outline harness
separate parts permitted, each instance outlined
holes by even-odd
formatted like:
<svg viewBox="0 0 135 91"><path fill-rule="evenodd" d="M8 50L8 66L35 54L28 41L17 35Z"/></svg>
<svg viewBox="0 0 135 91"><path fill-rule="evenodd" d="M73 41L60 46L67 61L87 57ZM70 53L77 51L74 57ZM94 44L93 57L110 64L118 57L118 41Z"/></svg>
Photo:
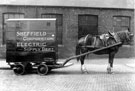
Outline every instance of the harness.
<svg viewBox="0 0 135 91"><path fill-rule="evenodd" d="M110 37L109 34L103 34L99 36L100 40L102 40L103 45L106 46L107 46L107 41L109 38Z"/></svg>
<svg viewBox="0 0 135 91"><path fill-rule="evenodd" d="M96 46L96 42L98 38L101 40L104 47L108 46L107 40L110 38L113 38L117 44L119 41L118 37L117 39L117 34L108 32L108 34L103 34L99 36L91 37L90 37L89 33L84 39L84 44L87 44L84 46L88 46L90 48L95 48ZM92 40L92 44L91 45L87 45L88 41L88 38L91 38Z"/></svg>

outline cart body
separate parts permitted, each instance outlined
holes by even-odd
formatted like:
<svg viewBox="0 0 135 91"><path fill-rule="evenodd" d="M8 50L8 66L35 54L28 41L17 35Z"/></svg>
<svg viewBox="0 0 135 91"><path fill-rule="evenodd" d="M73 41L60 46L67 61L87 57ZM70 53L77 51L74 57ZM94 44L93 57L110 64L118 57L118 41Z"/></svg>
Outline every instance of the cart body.
<svg viewBox="0 0 135 91"><path fill-rule="evenodd" d="M58 58L58 50L57 37L56 20L55 18L43 18L41 19L8 19L6 22L5 38L6 40L6 61L9 63L14 62L12 63L23 62L21 63L30 62L39 63L44 62L47 64L55 64Z"/></svg>

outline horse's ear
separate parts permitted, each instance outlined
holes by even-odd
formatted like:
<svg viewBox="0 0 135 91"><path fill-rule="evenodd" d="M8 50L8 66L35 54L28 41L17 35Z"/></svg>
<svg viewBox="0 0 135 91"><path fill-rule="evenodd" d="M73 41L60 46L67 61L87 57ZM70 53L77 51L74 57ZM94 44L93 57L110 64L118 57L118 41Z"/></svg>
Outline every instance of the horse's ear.
<svg viewBox="0 0 135 91"><path fill-rule="evenodd" d="M113 35L110 31L109 29L108 33L110 36L114 36Z"/></svg>

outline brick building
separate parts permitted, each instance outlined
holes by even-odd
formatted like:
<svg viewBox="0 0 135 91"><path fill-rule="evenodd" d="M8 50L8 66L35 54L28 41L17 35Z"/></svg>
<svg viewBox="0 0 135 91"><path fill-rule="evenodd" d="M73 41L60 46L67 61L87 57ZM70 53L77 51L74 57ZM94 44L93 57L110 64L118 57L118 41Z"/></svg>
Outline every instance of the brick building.
<svg viewBox="0 0 135 91"><path fill-rule="evenodd" d="M108 30L116 32L121 31L125 29L129 29L130 31L134 33L134 1L132 0L81 0L33 0L1 0L0 5L0 43L3 44L4 36L4 34L5 20L9 18L57 18L58 35L59 51L59 57L61 58L65 58L71 56L75 54L75 46L78 39L79 38L89 33L95 35L101 34L103 33L107 33ZM133 57L134 52L134 48L132 44L131 46L125 46L121 48L119 54L118 52L117 57ZM91 55L89 56L93 58L98 57L95 55ZM106 57L104 56L98 56L101 57Z"/></svg>

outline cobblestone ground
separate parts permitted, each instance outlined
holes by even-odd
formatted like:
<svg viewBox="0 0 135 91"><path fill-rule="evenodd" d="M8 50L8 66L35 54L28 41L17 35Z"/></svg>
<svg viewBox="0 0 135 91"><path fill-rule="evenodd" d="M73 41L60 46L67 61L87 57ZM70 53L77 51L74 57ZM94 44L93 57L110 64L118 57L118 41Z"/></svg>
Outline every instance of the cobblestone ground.
<svg viewBox="0 0 135 91"><path fill-rule="evenodd" d="M124 59L117 59L117 62L114 63L114 70L113 68L114 74L107 74L106 71L107 65L107 61L94 59L95 60L93 60L89 62L87 60L86 65L87 69L89 73L87 74L82 74L80 70L80 63L76 63L74 60L74 65L66 68L63 68L52 70L53 71L46 76L41 76L33 72L34 73L24 75L22 76L16 76L12 71L12 70L6 68L4 69L0 69L0 91L135 91L135 64L134 66L135 62L134 60ZM124 61L129 60L126 62Z"/></svg>

